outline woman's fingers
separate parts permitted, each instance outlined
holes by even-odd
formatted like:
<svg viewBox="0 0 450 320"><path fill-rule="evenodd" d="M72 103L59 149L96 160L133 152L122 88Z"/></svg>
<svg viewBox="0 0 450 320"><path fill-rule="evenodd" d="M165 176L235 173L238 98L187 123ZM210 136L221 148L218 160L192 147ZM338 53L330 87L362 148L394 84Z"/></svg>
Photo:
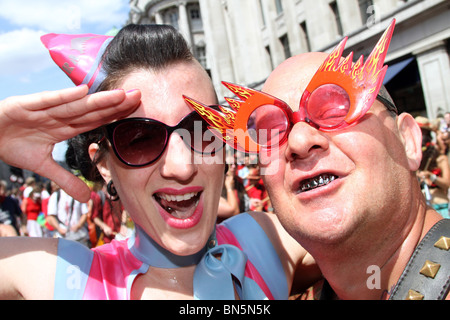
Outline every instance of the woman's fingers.
<svg viewBox="0 0 450 320"><path fill-rule="evenodd" d="M46 110L50 116L56 119L80 119L81 122L93 118L99 119L103 117L129 110L137 106L140 99L140 90L131 91L127 93L122 90L114 90L112 91L108 91L100 92L85 96L79 99L73 100Z"/></svg>
<svg viewBox="0 0 450 320"><path fill-rule="evenodd" d="M139 90L131 91L126 93L122 90L114 90L116 91L101 92L97 94L89 95L82 99L66 104L60 108L56 108L50 112L50 115L56 119L74 126L80 125L90 125L95 128L127 115L134 111L140 103L141 94Z"/></svg>
<svg viewBox="0 0 450 320"><path fill-rule="evenodd" d="M40 175L50 179L58 185L68 194L80 202L84 203L88 201L90 197L90 190L84 181L74 175L62 167L58 164L52 159L48 159L48 161L40 168L36 170L36 173Z"/></svg>
<svg viewBox="0 0 450 320"><path fill-rule="evenodd" d="M23 96L11 97L17 103L17 107L30 111L38 111L56 106L62 105L76 100L81 99L87 95L89 90L87 85L80 85L80 86L53 91L49 91L26 95Z"/></svg>
<svg viewBox="0 0 450 320"><path fill-rule="evenodd" d="M122 90L118 90L106 91L87 95L88 90L87 86L80 86L78 87L9 98L0 103L0 127L16 121L22 126L32 122L42 128L54 128L59 121L60 126L69 125L85 124L91 122L95 125L101 125L113 120L121 116L125 116L133 111L139 104L141 95L139 90L130 91L126 93Z"/></svg>
<svg viewBox="0 0 450 320"><path fill-rule="evenodd" d="M139 90L127 92L120 90L107 91L88 95L87 85L78 87L17 97L8 98L0 102L0 159L11 165L26 169L53 180L77 200L88 200L90 192L85 183L57 164L53 159L51 154L54 144L66 140L84 132L89 131L115 120L126 116L133 112L140 104L141 94Z"/></svg>

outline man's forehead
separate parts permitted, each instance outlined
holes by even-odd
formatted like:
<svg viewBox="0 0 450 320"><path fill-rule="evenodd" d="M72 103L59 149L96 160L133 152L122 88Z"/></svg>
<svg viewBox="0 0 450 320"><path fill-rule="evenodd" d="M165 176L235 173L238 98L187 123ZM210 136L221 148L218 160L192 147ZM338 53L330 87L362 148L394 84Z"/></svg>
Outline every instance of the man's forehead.
<svg viewBox="0 0 450 320"><path fill-rule="evenodd" d="M320 66L329 54L323 53L306 53L289 58L278 66L271 74L266 81L262 89L263 92L270 94L288 103L294 111L298 108L301 96L309 83Z"/></svg>

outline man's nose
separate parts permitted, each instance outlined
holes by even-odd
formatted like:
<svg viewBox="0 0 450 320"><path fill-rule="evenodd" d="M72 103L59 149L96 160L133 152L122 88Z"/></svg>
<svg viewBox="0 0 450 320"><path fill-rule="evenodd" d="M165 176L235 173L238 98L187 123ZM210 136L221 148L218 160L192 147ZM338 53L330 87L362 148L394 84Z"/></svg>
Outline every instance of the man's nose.
<svg viewBox="0 0 450 320"><path fill-rule="evenodd" d="M303 120L299 120L298 116L296 120L294 117L294 124L289 134L287 142L287 147L285 151L285 155L288 160L291 161L298 159L306 159L318 152L326 150L329 148L329 140L325 133L321 132L313 126Z"/></svg>

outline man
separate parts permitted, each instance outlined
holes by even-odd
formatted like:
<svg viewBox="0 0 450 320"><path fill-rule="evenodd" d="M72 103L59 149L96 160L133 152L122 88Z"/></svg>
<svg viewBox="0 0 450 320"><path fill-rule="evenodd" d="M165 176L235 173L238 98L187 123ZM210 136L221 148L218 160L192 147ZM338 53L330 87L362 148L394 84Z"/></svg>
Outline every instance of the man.
<svg viewBox="0 0 450 320"><path fill-rule="evenodd" d="M224 140L236 148L259 153L262 172L270 173L263 176L273 207L285 229L316 259L326 281L323 292L332 298L347 299L441 299L447 297L449 288L450 242L450 226L437 212L427 206L415 174L421 162L421 131L414 118L405 113L399 115L387 91L381 86L386 70L383 65L393 28L393 22L363 65L362 60L352 63L352 54L341 60L345 39L331 54L309 53L290 58L275 69L268 78L261 92L224 82L241 100L227 99L235 114L232 118L215 113L206 106L186 97L187 101L208 121L208 114L222 117L221 128L217 117L208 122L224 134ZM427 235L428 243L419 245L427 233L438 221L444 228ZM258 135L249 133L250 124L257 129ZM414 258L404 272L410 257ZM267 133L264 137L261 129Z"/></svg>
<svg viewBox="0 0 450 320"><path fill-rule="evenodd" d="M419 167L421 156L421 131L409 114L393 117L382 103L377 100L361 121L351 128L341 132L323 133L303 121L294 125L285 146L281 149L277 161L272 161L268 166L279 166L277 174L263 176L273 205L283 225L294 238L312 254L337 297L344 299L377 299L390 293L397 282L414 250L424 235L441 217L433 210L427 207L414 172ZM287 102L295 111L305 87L327 55L314 53L295 57L280 65L271 75L262 90ZM304 192L298 192L306 180L325 174L337 177L333 182ZM379 268L380 285L375 290L367 285L371 265Z"/></svg>
<svg viewBox="0 0 450 320"><path fill-rule="evenodd" d="M70 196L64 190L60 189L52 193L49 200L48 207L48 214L47 218L49 223L57 232L57 236L68 239L80 242L86 246L90 246L89 239L89 235L87 225L87 218L88 208L86 203L81 203Z"/></svg>
<svg viewBox="0 0 450 320"><path fill-rule="evenodd" d="M6 181L2 180L0 182L0 237L7 236L17 236L21 233L19 229L22 224L26 226L26 219L17 201L10 196L7 195L7 185Z"/></svg>

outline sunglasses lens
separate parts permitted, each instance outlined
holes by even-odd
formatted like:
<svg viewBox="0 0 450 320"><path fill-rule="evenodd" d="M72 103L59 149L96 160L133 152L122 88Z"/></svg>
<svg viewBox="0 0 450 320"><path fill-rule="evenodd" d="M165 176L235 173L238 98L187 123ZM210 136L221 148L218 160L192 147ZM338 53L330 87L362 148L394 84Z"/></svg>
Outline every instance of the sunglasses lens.
<svg viewBox="0 0 450 320"><path fill-rule="evenodd" d="M224 146L222 140L217 137L208 129L207 125L200 115L194 112L184 120L185 124L181 127L187 131L187 138L183 138L188 146L189 146L195 151L206 155L208 154L212 154L219 150Z"/></svg>
<svg viewBox="0 0 450 320"><path fill-rule="evenodd" d="M313 91L307 103L307 112L311 121L321 127L327 127L329 128L337 126L343 122L350 110L350 100L346 91L340 86L333 84L326 84L319 87Z"/></svg>
<svg viewBox="0 0 450 320"><path fill-rule="evenodd" d="M121 123L115 128L113 136L114 138L114 145L119 156L126 162L131 165L144 165L150 163L159 157L164 148L167 138L167 131L163 125L156 123L150 123L143 121L134 121Z"/></svg>
<svg viewBox="0 0 450 320"><path fill-rule="evenodd" d="M248 132L250 137L258 144L265 147L271 147L280 144L285 139L289 125L289 121L284 111L280 108L274 105L267 104L259 107L252 112L247 123Z"/></svg>

